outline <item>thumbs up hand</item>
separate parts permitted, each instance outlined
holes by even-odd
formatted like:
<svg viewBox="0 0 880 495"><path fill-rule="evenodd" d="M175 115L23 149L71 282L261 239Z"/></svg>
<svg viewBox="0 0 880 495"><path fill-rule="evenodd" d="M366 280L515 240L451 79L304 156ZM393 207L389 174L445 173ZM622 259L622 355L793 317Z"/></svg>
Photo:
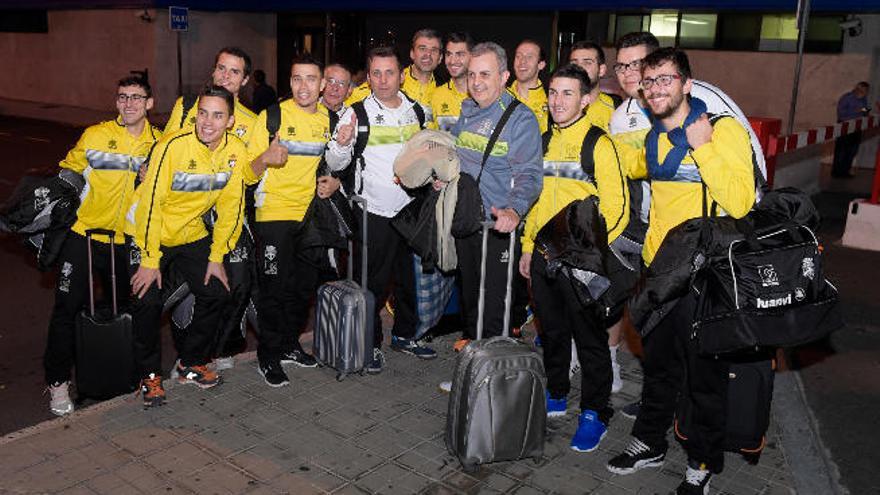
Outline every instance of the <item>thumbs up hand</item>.
<svg viewBox="0 0 880 495"><path fill-rule="evenodd" d="M350 123L338 126L337 129L336 142L341 146L345 147L349 145L354 137L357 126L357 116L352 112Z"/></svg>
<svg viewBox="0 0 880 495"><path fill-rule="evenodd" d="M282 167L286 164L288 156L288 151L286 147L280 144L277 134L270 144L269 148L263 154L266 165L270 167Z"/></svg>

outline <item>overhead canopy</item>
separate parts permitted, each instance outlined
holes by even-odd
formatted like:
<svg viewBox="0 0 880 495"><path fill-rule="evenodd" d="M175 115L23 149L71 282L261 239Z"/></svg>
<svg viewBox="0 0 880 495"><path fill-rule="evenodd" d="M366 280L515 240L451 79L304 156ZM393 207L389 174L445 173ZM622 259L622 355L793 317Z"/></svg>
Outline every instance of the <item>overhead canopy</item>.
<svg viewBox="0 0 880 495"><path fill-rule="evenodd" d="M207 11L354 11L377 10L410 11L454 11L571 10L604 11L667 9L709 11L793 11L798 7L796 0L626 0L521 0L514 2L507 0L446 0L440 4L436 2L416 2L406 0L293 0L140 0L0 0L0 8L31 9L157 8L165 8L172 5ZM816 11L849 13L854 12L880 12L880 2L871 0L811 0L811 10Z"/></svg>

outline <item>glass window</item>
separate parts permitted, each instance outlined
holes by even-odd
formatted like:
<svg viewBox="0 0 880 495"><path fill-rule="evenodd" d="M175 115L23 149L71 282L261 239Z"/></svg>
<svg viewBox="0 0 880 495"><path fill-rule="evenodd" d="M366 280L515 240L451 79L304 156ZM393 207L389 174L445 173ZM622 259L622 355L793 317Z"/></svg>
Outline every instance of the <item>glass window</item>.
<svg viewBox="0 0 880 495"><path fill-rule="evenodd" d="M761 27L760 41L759 46L759 51L776 51L793 52L797 51L797 39L798 33L796 22L795 14L769 14L763 16Z"/></svg>
<svg viewBox="0 0 880 495"><path fill-rule="evenodd" d="M798 33L795 14L771 14L763 16L759 51L773 51L796 52ZM843 17L831 15L810 16L805 44L805 51L814 52L840 52L842 48L842 40L843 34L839 24Z"/></svg>
<svg viewBox="0 0 880 495"><path fill-rule="evenodd" d="M837 53L842 52L843 31L840 27L840 23L844 20L844 16L811 16L807 33L807 38L805 42L805 51L812 52Z"/></svg>
<svg viewBox="0 0 880 495"><path fill-rule="evenodd" d="M646 20L647 16L640 14L620 14L615 16L615 28L614 33L615 41L623 35L631 32L646 31Z"/></svg>
<svg viewBox="0 0 880 495"><path fill-rule="evenodd" d="M724 13L719 16L718 25L718 41L717 45L718 49L751 51L757 49L761 35L762 17L760 14L756 14Z"/></svg>
<svg viewBox="0 0 880 495"><path fill-rule="evenodd" d="M679 35L679 46L682 48L714 48L717 19L717 14L698 14L682 13L681 17Z"/></svg>
<svg viewBox="0 0 880 495"><path fill-rule="evenodd" d="M675 46L676 42L676 37L678 29L678 11L653 11L650 16L650 24L649 28L650 32L656 36L662 47Z"/></svg>

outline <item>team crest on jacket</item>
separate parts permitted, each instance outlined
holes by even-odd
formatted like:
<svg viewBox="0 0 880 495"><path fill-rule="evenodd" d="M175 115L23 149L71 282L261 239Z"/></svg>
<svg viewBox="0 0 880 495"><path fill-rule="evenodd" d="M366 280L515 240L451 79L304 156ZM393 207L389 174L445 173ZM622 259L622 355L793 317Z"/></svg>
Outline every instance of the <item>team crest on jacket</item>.
<svg viewBox="0 0 880 495"><path fill-rule="evenodd" d="M441 111L444 112L449 112L449 105L446 103L442 103L441 106Z"/></svg>
<svg viewBox="0 0 880 495"><path fill-rule="evenodd" d="M294 126L288 126L287 129L287 135L289 136L293 136L296 134Z"/></svg>
<svg viewBox="0 0 880 495"><path fill-rule="evenodd" d="M233 154L229 156L228 164L229 168L234 168L236 164L237 158L238 157L234 154Z"/></svg>
<svg viewBox="0 0 880 495"><path fill-rule="evenodd" d="M34 208L36 211L40 211L47 207L50 203L49 192L50 194L50 189L46 187L37 187L33 192L35 198L34 201Z"/></svg>
<svg viewBox="0 0 880 495"><path fill-rule="evenodd" d="M237 137L242 138L247 131L246 127L244 125L240 125L235 129L234 133L235 133Z"/></svg>
<svg viewBox="0 0 880 495"><path fill-rule="evenodd" d="M277 275L278 271L277 264L277 250L275 246L271 245L267 245L264 250L264 273L268 275Z"/></svg>
<svg viewBox="0 0 880 495"><path fill-rule="evenodd" d="M110 140L108 143L108 148L112 150L116 150L117 148L117 141L115 140Z"/></svg>
<svg viewBox="0 0 880 495"><path fill-rule="evenodd" d="M490 135L493 130L494 124L491 119L484 119L479 125L476 130L478 134L487 136Z"/></svg>
<svg viewBox="0 0 880 495"><path fill-rule="evenodd" d="M384 115L382 114L377 114L375 118L376 119L376 123L382 125L380 124L384 124Z"/></svg>
<svg viewBox="0 0 880 495"><path fill-rule="evenodd" d="M189 170L195 170L197 167L196 161L191 159L189 162L188 167Z"/></svg>
<svg viewBox="0 0 880 495"><path fill-rule="evenodd" d="M58 284L59 284L58 290L65 292L70 292L70 284L71 282L70 277L73 271L73 265L69 262L65 261L62 266L60 274L61 274Z"/></svg>

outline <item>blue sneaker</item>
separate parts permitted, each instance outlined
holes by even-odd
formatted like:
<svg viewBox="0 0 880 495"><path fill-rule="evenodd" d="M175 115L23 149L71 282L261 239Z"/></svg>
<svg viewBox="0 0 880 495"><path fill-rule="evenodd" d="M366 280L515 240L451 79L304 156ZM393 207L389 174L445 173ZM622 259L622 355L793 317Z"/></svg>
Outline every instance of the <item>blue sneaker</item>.
<svg viewBox="0 0 880 495"><path fill-rule="evenodd" d="M578 418L579 425L570 445L572 450L579 452L591 452L597 449L599 444L607 432L607 427L603 422L598 419L598 415L595 411L589 410L583 410Z"/></svg>
<svg viewBox="0 0 880 495"><path fill-rule="evenodd" d="M385 364L385 358L383 352L378 348L374 348L373 353L372 360L365 364L364 371L369 374L380 374Z"/></svg>
<svg viewBox="0 0 880 495"><path fill-rule="evenodd" d="M542 347L542 341L540 335L536 334L534 338L534 345L537 349L537 347Z"/></svg>
<svg viewBox="0 0 880 495"><path fill-rule="evenodd" d="M412 355L421 359L433 359L437 357L437 353L429 347L422 345L414 339L408 339L392 336L391 345L391 349L397 351Z"/></svg>
<svg viewBox="0 0 880 495"><path fill-rule="evenodd" d="M565 397L558 399L552 398L549 392L546 392L547 404L547 417L560 417L566 415L567 407L567 398Z"/></svg>

